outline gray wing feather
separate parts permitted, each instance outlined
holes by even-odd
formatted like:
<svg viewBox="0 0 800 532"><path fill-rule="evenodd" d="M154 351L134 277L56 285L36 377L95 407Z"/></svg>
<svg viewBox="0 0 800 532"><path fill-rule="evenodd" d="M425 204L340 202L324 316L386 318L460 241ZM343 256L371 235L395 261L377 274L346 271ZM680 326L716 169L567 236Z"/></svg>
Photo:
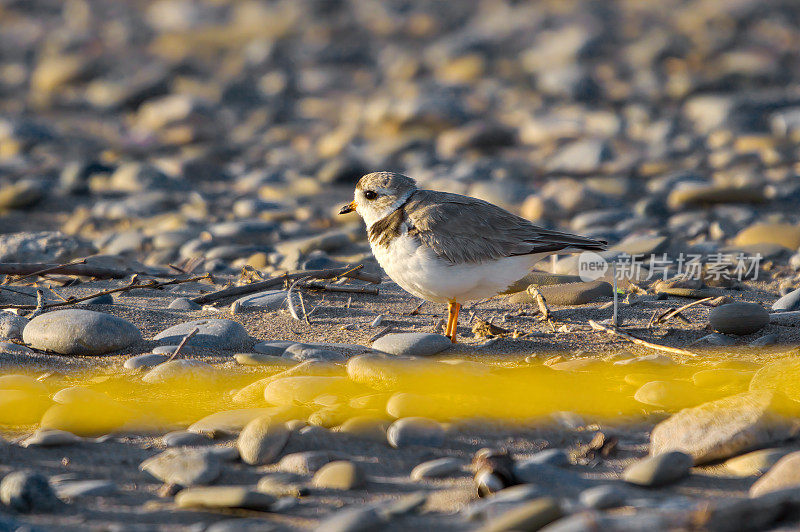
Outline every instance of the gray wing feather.
<svg viewBox="0 0 800 532"><path fill-rule="evenodd" d="M454 263L478 263L505 257L572 249L599 250L605 249L606 242L567 233L542 228L521 217L508 212L492 204L475 198L437 191L418 190L404 208L410 227L409 232L434 251L437 255Z"/></svg>

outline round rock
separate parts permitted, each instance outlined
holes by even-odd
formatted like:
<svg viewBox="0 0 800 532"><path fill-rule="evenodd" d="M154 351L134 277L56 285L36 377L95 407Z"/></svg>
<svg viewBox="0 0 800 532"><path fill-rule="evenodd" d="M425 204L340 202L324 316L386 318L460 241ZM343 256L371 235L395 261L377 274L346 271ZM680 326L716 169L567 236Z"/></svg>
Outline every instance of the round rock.
<svg viewBox="0 0 800 532"><path fill-rule="evenodd" d="M142 339L140 331L127 320L104 313L81 309L66 309L46 313L38 316L25 326L23 337L24 341L35 349L47 350L66 355L98 355L126 348Z"/></svg>
<svg viewBox="0 0 800 532"><path fill-rule="evenodd" d="M312 479L312 483L316 488L347 490L356 489L362 486L365 482L365 475L358 465L350 461L343 460L328 463L318 470Z"/></svg>
<svg viewBox="0 0 800 532"><path fill-rule="evenodd" d="M40 473L29 471L17 471L6 475L0 483L0 502L18 512L42 512L51 511L59 507L62 503L56 496L46 477Z"/></svg>
<svg viewBox="0 0 800 532"><path fill-rule="evenodd" d="M280 454L289 439L290 432L283 423L274 421L268 416L263 416L250 421L241 432L237 441L237 445L242 461L248 464L255 465L269 464L275 461Z"/></svg>
<svg viewBox="0 0 800 532"><path fill-rule="evenodd" d="M163 354L151 353L147 353L145 354L139 355L129 358L124 362L123 367L127 369L131 369L150 368L158 365L166 361L169 357Z"/></svg>
<svg viewBox="0 0 800 532"><path fill-rule="evenodd" d="M179 508L197 507L216 508L240 508L259 511L269 511L275 502L275 498L268 494L252 490L242 486L216 486L212 487L196 487L183 490L176 495L175 502Z"/></svg>
<svg viewBox="0 0 800 532"><path fill-rule="evenodd" d="M800 288L799 288L788 293L773 303L772 308L773 311L791 311L800 309Z"/></svg>
<svg viewBox="0 0 800 532"><path fill-rule="evenodd" d="M419 417L409 417L396 420L387 431L387 440L392 447L398 448L412 446L421 446L438 447L443 444L445 437L445 431L441 424L431 419Z"/></svg>
<svg viewBox="0 0 800 532"><path fill-rule="evenodd" d="M412 471L410 475L412 480L419 480L433 478L441 478L450 476L460 471L463 465L462 461L451 457L445 457L432 460L418 464Z"/></svg>
<svg viewBox="0 0 800 532"><path fill-rule="evenodd" d="M197 327L198 333L188 340L187 344L193 347L232 350L240 348L249 343L250 339L249 335L242 325L234 321L225 319L200 319L173 326L156 335L153 339L162 345L178 345L184 337Z"/></svg>
<svg viewBox="0 0 800 532"><path fill-rule="evenodd" d="M709 317L710 324L716 331L726 334L745 335L753 333L759 330L769 323L769 315L767 311L758 304L746 302L736 302L719 306L712 310Z"/></svg>
<svg viewBox="0 0 800 532"><path fill-rule="evenodd" d="M427 356L436 354L446 349L452 345L451 340L444 335L428 333L395 333L386 335L373 342L372 347L377 350L387 353L403 356Z"/></svg>
<svg viewBox="0 0 800 532"><path fill-rule="evenodd" d="M622 477L626 482L646 487L655 487L673 483L689 475L690 470L694 461L690 455L677 451L670 451L646 458L634 463L626 468Z"/></svg>
<svg viewBox="0 0 800 532"><path fill-rule="evenodd" d="M220 475L221 467L219 459L211 453L207 453L196 451L169 449L140 463L140 469L147 472L164 483L185 486L208 484L214 481Z"/></svg>

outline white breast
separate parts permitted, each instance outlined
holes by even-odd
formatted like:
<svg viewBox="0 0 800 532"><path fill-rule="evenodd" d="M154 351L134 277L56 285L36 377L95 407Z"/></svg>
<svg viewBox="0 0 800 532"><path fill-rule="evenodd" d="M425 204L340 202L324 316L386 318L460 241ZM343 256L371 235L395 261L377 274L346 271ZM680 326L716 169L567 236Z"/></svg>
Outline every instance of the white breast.
<svg viewBox="0 0 800 532"><path fill-rule="evenodd" d="M435 302L443 303L454 300L460 302L486 298L502 292L511 284L525 276L536 262L546 254L509 257L477 264L472 263L454 264L435 255L431 249L422 245L414 238L407 235L407 228L403 225L401 235L391 240L388 246L382 246L371 243L373 253L381 266L393 281L410 293L421 298Z"/></svg>

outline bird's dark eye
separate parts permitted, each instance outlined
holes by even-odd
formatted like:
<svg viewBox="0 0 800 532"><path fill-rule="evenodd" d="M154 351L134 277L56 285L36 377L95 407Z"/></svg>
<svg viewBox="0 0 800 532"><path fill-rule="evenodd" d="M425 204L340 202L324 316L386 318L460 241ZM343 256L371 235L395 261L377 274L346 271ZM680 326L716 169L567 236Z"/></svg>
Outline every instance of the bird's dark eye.
<svg viewBox="0 0 800 532"><path fill-rule="evenodd" d="M364 192L364 197L368 200L373 200L377 198L378 194L372 190L368 190Z"/></svg>

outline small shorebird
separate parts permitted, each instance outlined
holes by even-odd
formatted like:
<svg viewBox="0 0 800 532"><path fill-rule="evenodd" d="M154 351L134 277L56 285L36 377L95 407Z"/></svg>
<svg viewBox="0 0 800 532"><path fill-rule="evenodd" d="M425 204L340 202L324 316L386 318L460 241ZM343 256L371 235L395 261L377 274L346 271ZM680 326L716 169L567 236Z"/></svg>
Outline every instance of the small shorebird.
<svg viewBox="0 0 800 532"><path fill-rule="evenodd" d="M372 251L381 266L393 281L409 293L429 301L448 304L448 321L445 334L455 343L457 323L461 303L497 295L528 274L536 262L555 252L605 249L606 242L571 234L542 228L493 204L474 198L451 193L419 189L412 178L392 172L378 172L364 175L356 185L353 202L341 208L339 215L356 211L365 222Z"/></svg>

